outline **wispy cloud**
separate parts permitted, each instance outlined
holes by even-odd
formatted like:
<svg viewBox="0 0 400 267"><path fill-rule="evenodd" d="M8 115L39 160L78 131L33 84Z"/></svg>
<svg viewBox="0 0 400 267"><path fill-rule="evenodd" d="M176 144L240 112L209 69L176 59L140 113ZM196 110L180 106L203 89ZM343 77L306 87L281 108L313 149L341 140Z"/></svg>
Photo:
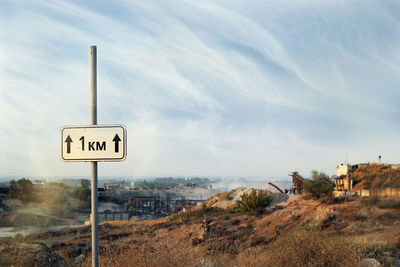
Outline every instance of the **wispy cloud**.
<svg viewBox="0 0 400 267"><path fill-rule="evenodd" d="M307 173L314 167L331 173L348 150L353 161L372 161L381 153L386 161L396 162L399 147L395 133L399 130L400 56L398 49L400 39L399 16L400 5L395 1L283 1L144 1L134 3L130 1L96 3L92 1L8 1L0 5L0 32L0 175L88 175L88 164L66 164L59 161L59 129L64 124L89 124L89 45L98 44L99 123L124 123L128 129L128 159L121 164L105 163L100 166L102 175L140 176L145 175L284 176L293 168Z"/></svg>

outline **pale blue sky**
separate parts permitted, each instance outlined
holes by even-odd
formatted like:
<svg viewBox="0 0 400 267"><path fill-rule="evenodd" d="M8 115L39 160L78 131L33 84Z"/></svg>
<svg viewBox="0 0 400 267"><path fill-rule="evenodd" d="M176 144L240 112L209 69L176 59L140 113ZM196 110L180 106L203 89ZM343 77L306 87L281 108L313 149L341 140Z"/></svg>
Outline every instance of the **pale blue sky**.
<svg viewBox="0 0 400 267"><path fill-rule="evenodd" d="M298 1L191 1L94 1L0 1L0 176L87 176L90 172L89 163L64 163L60 161L60 126L89 124L89 45L98 45L98 121L105 124L122 123L128 128L128 157L124 163L100 163L100 176L179 176L284 177L295 168L307 176L312 168L335 174L335 165L344 161L347 151L351 163L376 161L380 154L385 162L400 163L398 135L400 128L400 3L396 1Z"/></svg>

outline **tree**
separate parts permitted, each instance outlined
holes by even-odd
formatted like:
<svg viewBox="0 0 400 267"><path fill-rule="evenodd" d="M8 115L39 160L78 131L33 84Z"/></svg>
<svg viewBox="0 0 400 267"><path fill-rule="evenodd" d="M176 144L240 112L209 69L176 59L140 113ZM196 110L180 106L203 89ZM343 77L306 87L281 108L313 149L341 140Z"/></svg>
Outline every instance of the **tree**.
<svg viewBox="0 0 400 267"><path fill-rule="evenodd" d="M45 180L37 179L35 181L34 179L34 184L37 186L41 187L45 185Z"/></svg>
<svg viewBox="0 0 400 267"><path fill-rule="evenodd" d="M320 172L316 170L312 170L311 172L311 176L312 180L317 181L324 181L322 180L326 179L330 177L326 174L322 172Z"/></svg>
<svg viewBox="0 0 400 267"><path fill-rule="evenodd" d="M90 181L87 179L80 179L80 187L90 189Z"/></svg>
<svg viewBox="0 0 400 267"><path fill-rule="evenodd" d="M9 183L10 186L9 191L10 197L14 199L17 199L18 193L18 185L16 181L15 180L11 180Z"/></svg>
<svg viewBox="0 0 400 267"><path fill-rule="evenodd" d="M29 179L23 178L15 182L14 180L10 181L10 192L11 198L15 198L20 200L25 203L37 200L36 195L36 191L32 183Z"/></svg>
<svg viewBox="0 0 400 267"><path fill-rule="evenodd" d="M312 170L311 173L311 180L306 180L303 190L304 192L309 194L314 198L319 198L327 196L332 196L332 194L334 187L333 185L327 183L326 179L329 179L328 175L322 172L318 172L317 170Z"/></svg>
<svg viewBox="0 0 400 267"><path fill-rule="evenodd" d="M81 208L89 208L90 206L91 196L90 185L90 181L86 179L81 179L80 181L80 185L76 190L76 194L77 198L81 201Z"/></svg>

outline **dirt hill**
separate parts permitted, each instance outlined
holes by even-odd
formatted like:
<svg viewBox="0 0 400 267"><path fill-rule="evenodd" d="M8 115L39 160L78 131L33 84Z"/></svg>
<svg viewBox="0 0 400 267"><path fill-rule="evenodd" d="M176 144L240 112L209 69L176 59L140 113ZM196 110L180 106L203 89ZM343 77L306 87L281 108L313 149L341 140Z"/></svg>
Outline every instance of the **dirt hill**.
<svg viewBox="0 0 400 267"><path fill-rule="evenodd" d="M201 218L189 217L193 219L172 221L167 219L141 222L117 222L101 224L99 229L100 251L100 266L107 266L250 266L360 266L362 258L375 258L386 266L392 266L394 258L400 258L400 202L391 200L371 201L358 198L346 199L304 200L299 196L286 201L251 213L233 214L225 212L208 214ZM52 231L0 240L0 266L20 265L13 255L25 255L19 250L30 246L20 245L43 243L55 253L61 256L71 266L90 266L90 226L62 231ZM33 266L31 258L30 265L20 266Z"/></svg>
<svg viewBox="0 0 400 267"><path fill-rule="evenodd" d="M351 177L353 181L353 190L370 189L396 188L400 188L400 169L393 168L389 165L379 164L360 165L356 170L351 173Z"/></svg>

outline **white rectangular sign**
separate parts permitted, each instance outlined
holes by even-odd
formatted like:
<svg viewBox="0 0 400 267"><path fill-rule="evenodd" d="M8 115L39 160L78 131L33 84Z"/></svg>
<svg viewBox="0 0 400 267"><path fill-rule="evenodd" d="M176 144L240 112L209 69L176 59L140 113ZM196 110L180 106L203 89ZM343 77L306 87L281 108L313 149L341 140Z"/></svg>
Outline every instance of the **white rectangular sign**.
<svg viewBox="0 0 400 267"><path fill-rule="evenodd" d="M64 126L61 130L61 160L66 161L121 161L125 160L127 153L127 145L126 143L127 139L125 126L121 125L90 125L88 126Z"/></svg>

